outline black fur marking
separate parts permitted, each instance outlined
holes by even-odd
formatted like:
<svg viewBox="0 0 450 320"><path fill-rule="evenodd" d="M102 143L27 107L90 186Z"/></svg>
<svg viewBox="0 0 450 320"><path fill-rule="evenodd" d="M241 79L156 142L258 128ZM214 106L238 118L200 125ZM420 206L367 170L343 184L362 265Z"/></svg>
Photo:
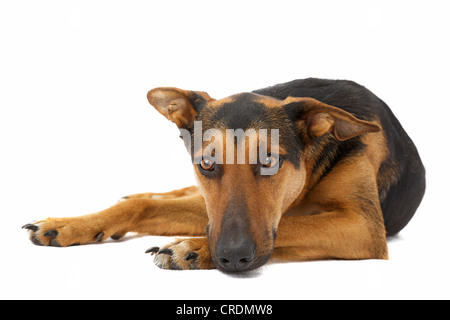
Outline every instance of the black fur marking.
<svg viewBox="0 0 450 320"><path fill-rule="evenodd" d="M338 162L344 159L355 155L365 150L367 146L357 138L349 139L349 140L340 142L333 138L331 138L326 144L322 146L322 150L320 152L321 156L317 159L312 172L313 175L318 173L321 177L319 181L325 177L334 167Z"/></svg>
<svg viewBox="0 0 450 320"><path fill-rule="evenodd" d="M189 94L188 99L189 101L196 110L198 112L200 112L206 104L208 102L200 95L193 91L190 91Z"/></svg>
<svg viewBox="0 0 450 320"><path fill-rule="evenodd" d="M217 128L222 130L227 129L232 129L234 130L241 129L245 130L250 128L255 130L266 129L269 142L271 138L270 134L272 129L279 129L279 139L280 147L286 150L287 154L283 157L298 167L300 153L303 149L303 145L299 137L296 133L295 125L289 118L285 111L281 109L269 108L263 104L257 101L257 96L251 93L244 93L237 96L233 102L227 103L216 109L210 110L207 108L199 115L197 120L202 121L202 126L203 132L209 129Z"/></svg>
<svg viewBox="0 0 450 320"><path fill-rule="evenodd" d="M254 128L254 124L258 122L270 125L273 117L267 107L262 104L255 102L254 95L245 93L237 96L237 97L233 102L225 104L218 109L212 116L210 120L213 123L221 123L228 129L243 129Z"/></svg>

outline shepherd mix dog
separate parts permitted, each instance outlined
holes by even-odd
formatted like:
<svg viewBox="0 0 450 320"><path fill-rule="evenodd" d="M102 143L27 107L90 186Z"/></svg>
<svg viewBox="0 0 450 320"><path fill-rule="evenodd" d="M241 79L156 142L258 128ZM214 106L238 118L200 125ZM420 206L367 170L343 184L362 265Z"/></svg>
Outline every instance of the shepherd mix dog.
<svg viewBox="0 0 450 320"><path fill-rule="evenodd" d="M189 138L185 143L191 155L198 185L166 193L146 193L127 196L117 204L101 212L73 218L49 218L24 226L30 233L30 240L36 245L63 247L101 242L110 237L117 240L129 232L153 235L193 237L179 239L162 248L152 247L147 252L155 255L154 260L160 268L177 270L217 268L227 272L252 270L261 266L273 258L295 261L326 259L388 259L387 236L395 235L406 226L419 206L425 191L425 170L415 146L387 105L367 89L351 81L314 79L310 78L281 84L247 93L242 93L219 100L213 99L206 92L188 91L175 88L155 88L148 93L148 99L158 112L177 125ZM259 133L263 129L278 133L276 152L269 152L255 162L246 161L235 164L236 156L227 152L236 147L251 153L249 140L256 139L259 147L272 148L273 140ZM226 138L230 130L253 130L243 139L229 141L224 138L204 139L195 148L195 136L202 135L211 129L220 130ZM214 139L214 150L206 155L204 155ZM277 168L269 174L262 174L262 169ZM201 123L200 132L196 132L196 123ZM226 153L228 162L218 156Z"/></svg>

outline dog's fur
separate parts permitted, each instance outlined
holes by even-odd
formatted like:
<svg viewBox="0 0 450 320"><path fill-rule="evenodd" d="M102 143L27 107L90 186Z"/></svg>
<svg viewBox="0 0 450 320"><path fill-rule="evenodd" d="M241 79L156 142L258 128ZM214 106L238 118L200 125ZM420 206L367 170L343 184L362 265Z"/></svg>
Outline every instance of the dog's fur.
<svg viewBox="0 0 450 320"><path fill-rule="evenodd" d="M218 268L225 271L238 271L255 269L263 265L272 257L298 261L321 259L388 259L386 236L395 234L404 228L413 216L425 193L425 171L415 146L387 105L364 87L350 81L303 79L217 100L205 93L171 88L157 88L148 92L148 100L158 111L178 126L194 135L193 126L194 120L202 121L203 132L209 129L278 129L280 138L278 173L268 176L261 176L258 169L264 164L229 164L207 163L193 164L199 185L167 193L145 193L125 197L123 201L101 212L74 218L49 218L23 227L31 231L31 240L36 244L47 246L66 246L100 242L109 237L119 239L128 232L173 236L195 236L199 238L180 239L162 248L153 247L147 251L155 254L155 264L164 269L201 269ZM194 160L200 150L189 149ZM219 141L218 145L225 150L227 144Z"/></svg>

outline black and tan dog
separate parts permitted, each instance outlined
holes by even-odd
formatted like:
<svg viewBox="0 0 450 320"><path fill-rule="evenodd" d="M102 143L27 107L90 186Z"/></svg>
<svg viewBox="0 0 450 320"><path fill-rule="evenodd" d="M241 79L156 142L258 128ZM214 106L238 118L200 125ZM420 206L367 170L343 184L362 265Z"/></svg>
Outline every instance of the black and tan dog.
<svg viewBox="0 0 450 320"><path fill-rule="evenodd" d="M109 237L119 239L129 231L152 235L193 236L197 238L180 239L162 248L153 247L147 251L155 254L155 264L164 269L199 269L218 268L225 271L239 271L255 269L263 265L272 257L296 261L323 259L388 259L386 236L396 234L407 225L421 202L425 189L425 171L415 146L387 105L368 90L354 82L313 79L304 79L282 84L248 93L239 94L220 100L213 99L204 92L186 91L174 88L156 88L148 93L149 102L162 114L194 137L194 121L201 121L203 133L212 127L225 133L227 129L279 129L279 145L277 154L271 153L255 164L239 164L220 162L215 158L201 156L209 142L203 140L199 150L190 149L193 160L200 151L200 161L193 166L199 185L167 193L149 193L133 195L106 210L89 215L71 218L48 218L23 227L31 231L31 239L35 244L47 246L66 246L100 242ZM277 171L270 175L261 175L260 169L276 167ZM227 144L219 141L215 148L224 153ZM268 138L261 143L270 144Z"/></svg>

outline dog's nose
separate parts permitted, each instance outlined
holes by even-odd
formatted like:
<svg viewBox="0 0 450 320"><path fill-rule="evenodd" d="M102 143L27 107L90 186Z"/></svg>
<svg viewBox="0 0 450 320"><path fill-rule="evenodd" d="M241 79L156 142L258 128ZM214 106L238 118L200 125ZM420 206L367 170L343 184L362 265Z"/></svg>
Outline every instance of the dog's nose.
<svg viewBox="0 0 450 320"><path fill-rule="evenodd" d="M255 246L253 242L254 241L244 240L237 243L232 243L235 241L222 241L217 244L216 249L216 254L219 268L226 271L242 271L251 269L251 265L253 261L255 254Z"/></svg>

